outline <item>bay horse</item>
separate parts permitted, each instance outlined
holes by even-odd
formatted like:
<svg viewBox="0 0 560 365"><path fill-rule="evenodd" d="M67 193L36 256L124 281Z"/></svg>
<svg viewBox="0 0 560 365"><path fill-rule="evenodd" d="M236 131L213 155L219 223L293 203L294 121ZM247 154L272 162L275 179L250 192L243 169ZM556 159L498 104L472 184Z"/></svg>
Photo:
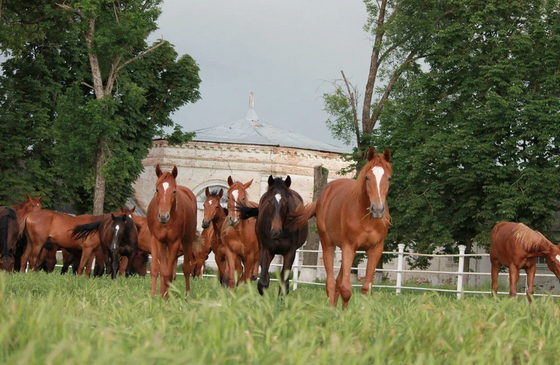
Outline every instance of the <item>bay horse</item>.
<svg viewBox="0 0 560 365"><path fill-rule="evenodd" d="M18 218L16 211L10 207L0 207L0 270L4 270L10 272L14 269L14 253L19 235Z"/></svg>
<svg viewBox="0 0 560 365"><path fill-rule="evenodd" d="M120 258L124 256L128 257L128 264L126 270L126 276L132 275L132 264L138 252L138 231L132 217L133 209L129 211L123 211L121 215L116 216L112 214L105 219L87 224L76 226L72 231L72 238L79 240L83 240L97 232L104 256L107 260L107 269L111 271L112 280L116 279L120 264Z"/></svg>
<svg viewBox="0 0 560 365"><path fill-rule="evenodd" d="M362 289L362 294L367 294L371 287L376 266L382 255L384 244L390 222L389 210L386 199L392 172L390 161L391 153L386 147L383 154L375 154L374 148L370 147L367 154L368 161L355 179L341 179L330 182L323 190L317 200L297 214L293 223L294 228L300 227L315 214L319 237L322 245L324 266L327 274L326 290L331 306L336 306L339 296L343 298L343 309L346 308L351 297L351 281L350 277L351 267L357 250L365 250L368 258L365 279ZM342 252L342 264L336 282L334 278L334 268L335 246L340 247Z"/></svg>
<svg viewBox="0 0 560 365"><path fill-rule="evenodd" d="M80 215L76 216L60 213L45 209L29 213L25 219L23 224L28 241L27 247L21 260L21 271L25 272L28 259L31 267L35 272L40 268L44 261L44 257L39 257L43 250L46 250L45 255L54 245L68 250L81 252L80 262L77 271L77 275L81 275L88 262L93 251L99 248L100 242L98 236L91 236L84 240L76 240L71 236L72 230L77 225L90 223L106 218L108 214L98 216L88 215Z"/></svg>
<svg viewBox="0 0 560 365"><path fill-rule="evenodd" d="M32 197L26 193L26 200L20 203L11 206L11 208L15 210L18 218L19 232L19 237L15 247L14 258L15 259L14 266L14 271L20 271L21 258L27 246L27 241L26 237L23 233L23 222L27 214L31 212L41 210L42 206L42 201L43 195L37 198Z"/></svg>
<svg viewBox="0 0 560 365"><path fill-rule="evenodd" d="M226 268L224 280L230 288L234 288L235 284L235 274L236 260L241 259L244 268L243 273L238 279L238 284L250 280L256 279L256 272L258 269L259 245L255 229L256 219L252 218L241 220L240 215L237 209L240 204L249 207L256 207L257 203L248 200L247 194L247 190L254 180L252 180L244 184L239 181L234 181L229 175L228 180L229 189L228 192L228 215L226 221L221 228L221 236L224 247L225 245L226 263Z"/></svg>
<svg viewBox="0 0 560 365"><path fill-rule="evenodd" d="M491 273L492 279L492 291L497 295L498 287L498 276L502 265L509 269L510 297L516 297L520 270L525 269L527 276L527 297L529 302L532 302L531 295L534 294L533 285L536 270L536 263L537 257L542 257L546 258L547 265L560 281L560 248L551 242L539 232L531 229L522 223L504 222L500 222L494 226L491 236L490 258L492 269Z"/></svg>
<svg viewBox="0 0 560 365"><path fill-rule="evenodd" d="M199 252L193 252L193 260L191 276L195 277L202 278L205 268L205 263L211 251L211 243L215 236L214 228L211 226L203 229L199 237L196 239L200 241L201 248Z"/></svg>
<svg viewBox="0 0 560 365"><path fill-rule="evenodd" d="M204 217L202 221L203 237L208 237L211 249L214 253L215 259L218 269L218 279L222 285L227 285L225 279L226 265L227 267L226 256L226 248L222 241L221 232L223 226L228 216L228 209L221 206L220 201L223 195L223 190L211 192L207 187L205 191L206 198L204 205ZM237 274L240 278L243 270L240 257L236 257L235 264L235 270Z"/></svg>
<svg viewBox="0 0 560 365"><path fill-rule="evenodd" d="M289 223L292 218L292 214L296 212L299 207L303 207L303 200L297 192L291 189L291 179L289 174L284 181L281 177L275 178L271 175L268 180L268 188L259 201L258 209L245 206L239 208L243 219L253 216L257 216L256 231L261 252L260 257L261 274L258 283L259 294L264 295L264 289L269 287L270 278L269 269L271 262L276 254L283 255L283 264L280 275L280 280L287 294L289 290L289 278L286 271L291 271L297 250L305 243L308 235L308 226L306 220L296 229L289 229Z"/></svg>
<svg viewBox="0 0 560 365"><path fill-rule="evenodd" d="M149 229L153 236L151 249L152 257L152 262L159 260L159 270L161 275L160 294L167 300L169 284L174 278L179 250L182 248L184 257L183 270L185 278L187 296L190 290L191 263L193 252L193 243L196 237L196 219L197 209L196 198L190 189L177 184L176 179L178 172L176 165L171 172L163 172L158 164L156 168L156 191L148 207L147 214L147 221ZM152 295L155 296L158 273L151 270Z"/></svg>

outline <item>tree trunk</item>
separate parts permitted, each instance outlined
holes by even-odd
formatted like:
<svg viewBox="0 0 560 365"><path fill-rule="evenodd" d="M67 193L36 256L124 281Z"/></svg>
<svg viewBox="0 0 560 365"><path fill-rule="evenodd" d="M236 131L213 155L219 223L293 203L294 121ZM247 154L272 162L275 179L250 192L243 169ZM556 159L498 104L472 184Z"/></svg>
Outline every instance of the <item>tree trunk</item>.
<svg viewBox="0 0 560 365"><path fill-rule="evenodd" d="M313 201L317 200L318 196L327 184L329 170L320 165L314 167L314 180ZM317 230L316 222L316 218L314 217L309 220L309 232L306 245L304 247L308 250L318 250L320 241ZM317 265L318 261L318 253L304 252L303 257L303 265ZM316 278L316 269L307 269L305 267L302 271L307 271L308 273Z"/></svg>
<svg viewBox="0 0 560 365"><path fill-rule="evenodd" d="M96 155L96 176L94 192L93 211L93 215L102 215L104 212L105 186L105 176L101 172L101 170L106 161L107 157L107 142L105 138L102 138Z"/></svg>
<svg viewBox="0 0 560 365"><path fill-rule="evenodd" d="M473 246L472 239L472 235L471 233L467 233L465 238L465 242L466 248L465 252L468 253L472 251L472 244ZM465 257L464 260L464 272L469 272L470 270L470 257ZM468 284L470 275L465 275L465 279L466 277L465 284Z"/></svg>

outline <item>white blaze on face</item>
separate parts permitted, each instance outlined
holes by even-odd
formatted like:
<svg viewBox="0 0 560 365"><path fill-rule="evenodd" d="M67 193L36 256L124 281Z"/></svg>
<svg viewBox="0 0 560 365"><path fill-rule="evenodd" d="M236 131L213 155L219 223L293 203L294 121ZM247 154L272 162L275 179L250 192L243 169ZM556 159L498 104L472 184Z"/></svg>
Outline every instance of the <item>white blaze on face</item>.
<svg viewBox="0 0 560 365"><path fill-rule="evenodd" d="M282 196L281 198L281 194L275 194L275 199L276 199L278 203L280 203Z"/></svg>
<svg viewBox="0 0 560 365"><path fill-rule="evenodd" d="M556 259L559 263L560 265L560 255L556 255L555 259L556 257Z"/></svg>
<svg viewBox="0 0 560 365"><path fill-rule="evenodd" d="M164 193L165 193L169 186L169 183L165 182L162 184L162 185L164 189Z"/></svg>
<svg viewBox="0 0 560 365"><path fill-rule="evenodd" d="M117 225L115 227L115 235L117 235L119 231L120 227L121 226Z"/></svg>
<svg viewBox="0 0 560 365"><path fill-rule="evenodd" d="M129 214L129 216L128 214L129 218L132 218L132 215Z"/></svg>
<svg viewBox="0 0 560 365"><path fill-rule="evenodd" d="M234 198L234 202L237 202L239 194L239 191L238 190L234 190L232 191L232 195Z"/></svg>
<svg viewBox="0 0 560 365"><path fill-rule="evenodd" d="M211 205L213 204L213 201L211 200L209 200L208 204Z"/></svg>
<svg viewBox="0 0 560 365"><path fill-rule="evenodd" d="M372 172L374 175L376 179L377 187L380 200L382 202L380 191L380 183L382 178L384 174L384 170L382 167L378 166L377 166L373 168L372 167Z"/></svg>

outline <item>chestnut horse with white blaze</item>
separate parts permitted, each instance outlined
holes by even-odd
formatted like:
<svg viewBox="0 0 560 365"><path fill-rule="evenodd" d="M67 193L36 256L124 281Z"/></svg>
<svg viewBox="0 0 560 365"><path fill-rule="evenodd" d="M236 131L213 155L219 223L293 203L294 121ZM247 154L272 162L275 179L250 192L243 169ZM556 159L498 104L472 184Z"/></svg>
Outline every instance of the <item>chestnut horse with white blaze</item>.
<svg viewBox="0 0 560 365"><path fill-rule="evenodd" d="M147 214L147 221L149 229L153 236L152 243L152 262L159 260L161 277L160 290L162 297L167 298L169 284L174 278L178 254L181 248L184 256L183 271L185 278L187 295L190 290L191 261L193 256L193 243L196 239L197 209L196 198L190 189L177 184L176 179L178 172L176 165L171 172L163 172L158 164L156 168L157 179L156 186L156 191L148 207ZM152 295L155 295L158 274L155 270L151 272L152 288Z"/></svg>
<svg viewBox="0 0 560 365"><path fill-rule="evenodd" d="M522 223L504 222L500 222L493 228L491 237L490 258L492 269L492 291L497 295L498 287L498 276L502 265L509 269L510 297L516 297L517 293L517 285L519 278L519 270L525 269L527 276L527 296L530 303L533 292L533 284L536 271L536 263L537 257L545 257L549 268L556 276L560 281L560 248L551 242L539 232L531 229Z"/></svg>
<svg viewBox="0 0 560 365"><path fill-rule="evenodd" d="M228 180L229 189L228 192L228 216L226 221L221 228L221 233L222 241L226 249L226 262L227 262L225 279L229 287L233 288L235 284L234 268L236 267L236 260L240 259L243 263L244 269L243 274L238 278L238 283L245 282L249 280L255 280L258 272L259 245L255 229L256 219L252 218L244 220L240 220L240 215L238 211L238 204L251 207L258 207L257 203L248 200L247 195L247 190L254 180L252 180L244 184L239 181L234 181L229 175Z"/></svg>
<svg viewBox="0 0 560 365"><path fill-rule="evenodd" d="M330 305L336 306L339 296L343 297L343 309L346 308L351 297L351 267L357 250L365 250L368 258L365 279L362 289L362 294L367 294L371 287L376 266L382 255L384 244L390 222L389 210L386 199L392 172L390 161L391 154L388 148L381 154L375 154L374 148L370 147L367 154L368 161L362 169L356 179L341 179L333 181L327 184L316 201L306 207L303 211L296 215L292 226L297 228L306 223L312 216L316 215L317 227L322 247L324 264L327 275L326 289ZM335 246L340 247L342 252L342 264L336 282L334 276L334 268Z"/></svg>

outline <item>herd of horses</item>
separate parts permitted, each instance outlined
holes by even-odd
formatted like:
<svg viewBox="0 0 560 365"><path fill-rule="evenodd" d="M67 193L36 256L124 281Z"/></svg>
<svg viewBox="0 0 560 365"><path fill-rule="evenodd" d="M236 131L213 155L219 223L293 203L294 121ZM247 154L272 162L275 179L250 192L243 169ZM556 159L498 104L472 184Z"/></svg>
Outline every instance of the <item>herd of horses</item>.
<svg viewBox="0 0 560 365"><path fill-rule="evenodd" d="M175 279L178 257L184 256L182 267L186 283L186 293L190 292L190 276L201 276L209 253L214 252L220 283L231 288L240 283L256 280L259 273L258 290L262 295L270 282L269 267L275 255L283 255L283 265L280 272L281 292L289 293L289 273L294 262L296 251L307 240L309 219L315 215L323 253L323 261L327 276L326 289L330 305L336 306L340 296L345 309L352 295L350 276L351 268L357 250L365 250L368 259L362 293L367 294L371 289L375 269L381 257L390 222L387 198L392 172L389 148L378 155L371 146L367 154L367 161L355 179L339 179L328 183L314 203L305 206L300 195L291 188L291 178L269 177L268 188L258 203L248 200L247 191L253 180L245 183L228 178L227 208L222 207L223 190L213 191L206 189L201 234L197 234L197 202L192 190L177 184L177 167L166 173L157 164L155 193L148 207L146 218L133 214L135 208L98 216L88 215L74 216L40 208L42 197L34 198L26 194L27 201L10 207L0 207L0 269L12 271L40 270L52 271L56 262L56 251L63 251L63 274L71 264L78 275L89 274L95 257L94 276L108 272L114 280L118 275L145 274L149 254L151 258L151 294L156 296L158 276L161 296L167 298L169 284ZM490 254L492 269L492 290L497 294L500 266L508 267L510 274L510 295L515 296L520 269L525 269L528 277L527 295L531 302L537 257L544 257L551 271L560 279L560 249L541 234L520 223L500 222L493 228ZM341 248L342 263L336 279L334 273L335 247Z"/></svg>

